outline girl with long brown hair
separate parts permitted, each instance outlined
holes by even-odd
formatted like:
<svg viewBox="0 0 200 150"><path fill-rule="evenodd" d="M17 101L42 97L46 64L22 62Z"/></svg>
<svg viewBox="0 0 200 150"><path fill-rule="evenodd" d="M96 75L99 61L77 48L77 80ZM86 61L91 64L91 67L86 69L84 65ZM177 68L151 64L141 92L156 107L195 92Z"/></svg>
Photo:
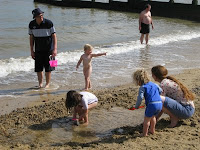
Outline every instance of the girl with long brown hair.
<svg viewBox="0 0 200 150"><path fill-rule="evenodd" d="M155 66L151 69L152 75L155 81L159 82L161 87L163 91L162 93L163 107L162 111L157 117L157 121L164 111L166 113L170 116L171 123L169 127L175 127L177 124L179 119L185 119L189 118L194 114L195 108L193 101L195 97L194 97L193 93L189 90L179 81L175 78L171 76L167 76L168 72L168 71L164 66L158 65L156 66Z"/></svg>

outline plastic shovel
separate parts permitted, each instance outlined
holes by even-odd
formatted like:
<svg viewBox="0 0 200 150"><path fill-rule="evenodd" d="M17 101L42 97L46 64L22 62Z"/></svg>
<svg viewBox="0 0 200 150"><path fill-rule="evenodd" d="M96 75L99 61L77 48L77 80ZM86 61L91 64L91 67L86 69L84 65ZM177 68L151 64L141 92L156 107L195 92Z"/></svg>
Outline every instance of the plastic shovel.
<svg viewBox="0 0 200 150"><path fill-rule="evenodd" d="M137 108L133 107L128 110L135 110ZM139 106L138 110L140 108L144 108L144 106Z"/></svg>

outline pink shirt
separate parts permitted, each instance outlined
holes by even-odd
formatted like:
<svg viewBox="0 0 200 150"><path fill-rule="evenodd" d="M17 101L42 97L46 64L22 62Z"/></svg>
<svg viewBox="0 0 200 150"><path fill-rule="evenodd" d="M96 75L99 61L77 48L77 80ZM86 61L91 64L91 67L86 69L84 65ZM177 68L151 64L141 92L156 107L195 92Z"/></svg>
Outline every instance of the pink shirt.
<svg viewBox="0 0 200 150"><path fill-rule="evenodd" d="M184 96L184 94L182 90L181 89L178 84L173 81L169 79L163 79L161 83L160 82L160 86L162 89L163 90L162 95L165 96L169 97L177 101L178 102L183 104L186 105L190 104L191 105L194 107L193 101L187 101L187 100Z"/></svg>

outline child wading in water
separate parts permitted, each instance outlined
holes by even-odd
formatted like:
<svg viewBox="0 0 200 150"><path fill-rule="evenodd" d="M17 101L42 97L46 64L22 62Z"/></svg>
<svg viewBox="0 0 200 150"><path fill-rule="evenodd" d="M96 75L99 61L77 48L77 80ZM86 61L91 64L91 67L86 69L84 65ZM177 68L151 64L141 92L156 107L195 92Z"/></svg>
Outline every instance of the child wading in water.
<svg viewBox="0 0 200 150"><path fill-rule="evenodd" d="M142 136L147 136L148 134L148 129L149 131L152 135L153 134L155 133L156 117L155 117L162 109L162 101L160 95L160 94L162 91L162 89L156 84L150 81L150 80L146 71L142 69L141 70L137 70L133 75L133 81L135 81L137 85L139 85L140 86L136 104L135 107L136 109L139 108L140 104L144 97L146 106L145 115L143 125L143 132ZM149 126L150 126L150 130L149 130Z"/></svg>
<svg viewBox="0 0 200 150"><path fill-rule="evenodd" d="M84 125L88 125L89 121L88 120L88 111L96 106L97 106L98 101L97 97L93 94L89 92L84 91L79 93L73 90L72 90L68 92L66 96L66 104L65 102L66 107L68 110L74 107L73 118L72 120L75 121L83 121ZM77 113L79 116L78 120L77 118Z"/></svg>
<svg viewBox="0 0 200 150"><path fill-rule="evenodd" d="M91 83L90 78L92 71L92 65L91 63L92 57L96 57L104 55L106 55L106 53L92 54L93 47L91 45L87 44L84 47L84 53L85 54L81 55L80 59L77 64L76 69L76 71L79 67L79 66L83 60L83 73L85 77L85 89L86 91L91 88Z"/></svg>

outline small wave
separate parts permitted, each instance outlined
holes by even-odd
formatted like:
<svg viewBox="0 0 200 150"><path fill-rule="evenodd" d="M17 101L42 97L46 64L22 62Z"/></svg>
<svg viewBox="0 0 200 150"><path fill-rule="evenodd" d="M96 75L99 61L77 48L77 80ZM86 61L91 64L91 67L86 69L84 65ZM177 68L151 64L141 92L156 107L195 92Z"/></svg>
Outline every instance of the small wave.
<svg viewBox="0 0 200 150"><path fill-rule="evenodd" d="M7 75L16 73L22 71L26 72L30 72L34 67L34 60L30 57L26 57L28 58L13 58L2 60L0 60L0 69L1 67L0 77L6 77ZM132 51L142 48L143 48L147 45L144 44L142 45L138 39L137 41L133 41L118 43L110 45L106 45L99 47L94 47L94 53L108 52L107 53L107 55L115 55ZM173 42L178 42L186 40L189 40L200 37L200 32L197 32L194 31L190 32L181 32L172 34L164 35L158 36L160 37L151 38L149 42L151 47L152 46L158 46L166 44ZM75 51L66 52L62 52L58 54L56 58L58 61L58 67L62 65L66 64L70 62L77 62L82 54L83 54L83 50L73 50Z"/></svg>
<svg viewBox="0 0 200 150"><path fill-rule="evenodd" d="M12 95L0 95L0 98L10 97L13 98L18 98L20 96Z"/></svg>
<svg viewBox="0 0 200 150"><path fill-rule="evenodd" d="M27 58L12 58L4 60L0 60L0 69L1 67L0 77L4 77L12 73L15 73L20 71L24 71L26 72L31 70L34 66L34 60L33 60L29 57Z"/></svg>

